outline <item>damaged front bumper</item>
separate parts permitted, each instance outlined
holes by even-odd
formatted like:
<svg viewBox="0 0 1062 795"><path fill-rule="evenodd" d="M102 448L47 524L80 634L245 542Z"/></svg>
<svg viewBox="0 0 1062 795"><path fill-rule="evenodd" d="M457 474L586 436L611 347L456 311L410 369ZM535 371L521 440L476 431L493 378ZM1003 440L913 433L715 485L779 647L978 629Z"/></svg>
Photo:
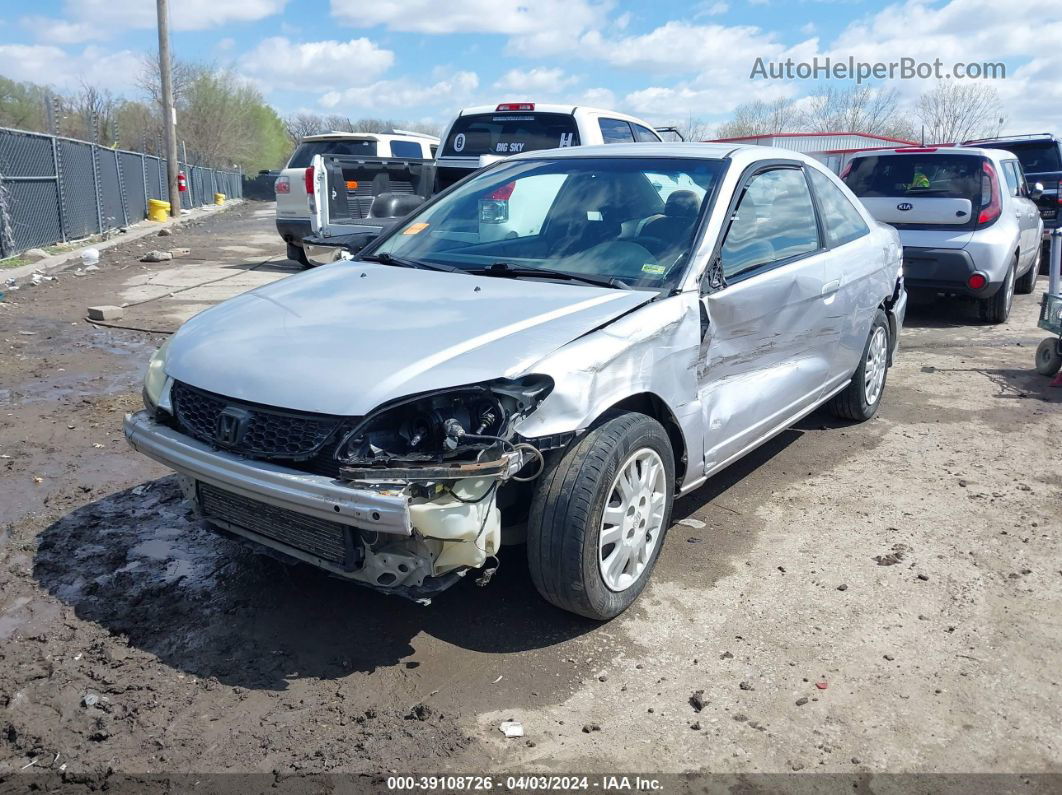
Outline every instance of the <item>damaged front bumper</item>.
<svg viewBox="0 0 1062 795"><path fill-rule="evenodd" d="M306 473L216 450L157 421L145 410L125 417L124 432L132 448L177 472L185 493L208 523L274 551L382 591L420 599L428 598L496 555L500 544L500 515L496 500L497 486L519 467L519 460L502 466L456 469L433 474L450 481L445 488L431 486L432 470L373 471L373 479L358 480L370 473L350 472L345 480Z"/></svg>

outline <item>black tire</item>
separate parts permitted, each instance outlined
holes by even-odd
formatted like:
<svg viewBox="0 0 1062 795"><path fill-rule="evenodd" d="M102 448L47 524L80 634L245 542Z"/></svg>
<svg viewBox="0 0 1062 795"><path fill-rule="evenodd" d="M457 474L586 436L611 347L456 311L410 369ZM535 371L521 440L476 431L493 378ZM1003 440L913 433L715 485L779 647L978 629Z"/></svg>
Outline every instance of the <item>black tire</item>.
<svg viewBox="0 0 1062 795"><path fill-rule="evenodd" d="M1040 259L1039 254L1036 260L1029 268L1026 273L1015 281L1015 293L1024 295L1030 294L1034 291L1037 278L1039 273Z"/></svg>
<svg viewBox="0 0 1062 795"><path fill-rule="evenodd" d="M978 301L979 314L983 321L994 324L1004 323L1008 319L1013 303L1013 297L1015 290L1015 272L1017 265L1017 258L1015 258L1008 270L1003 283L993 296Z"/></svg>
<svg viewBox="0 0 1062 795"><path fill-rule="evenodd" d="M305 270L314 266L307 258L304 249L300 246L287 242L287 259L297 263Z"/></svg>
<svg viewBox="0 0 1062 795"><path fill-rule="evenodd" d="M884 312L879 308L875 317L861 356L860 363L847 387L828 402L827 407L830 412L840 418L857 422L863 422L870 419L876 414L884 395L887 380L889 352L892 348L890 325ZM873 400L868 400L866 384L868 361L872 344L880 330L884 330L886 356L879 390Z"/></svg>
<svg viewBox="0 0 1062 795"><path fill-rule="evenodd" d="M648 416L636 413L610 413L564 454L558 463L544 474L532 500L528 522L527 550L530 573L537 590L546 600L563 609L596 620L608 620L620 614L632 604L644 588L659 555L669 526L675 486L674 455L667 433L660 423ZM616 591L609 588L602 575L599 560L599 540L606 503L620 468L634 454L646 448L656 452L664 466L665 503L663 519L654 548L638 578L626 590Z"/></svg>
<svg viewBox="0 0 1062 795"><path fill-rule="evenodd" d="M1038 372L1042 375L1052 377L1057 374L1062 367L1062 351L1060 351L1060 339L1053 337L1043 339L1039 344L1035 356L1035 365Z"/></svg>

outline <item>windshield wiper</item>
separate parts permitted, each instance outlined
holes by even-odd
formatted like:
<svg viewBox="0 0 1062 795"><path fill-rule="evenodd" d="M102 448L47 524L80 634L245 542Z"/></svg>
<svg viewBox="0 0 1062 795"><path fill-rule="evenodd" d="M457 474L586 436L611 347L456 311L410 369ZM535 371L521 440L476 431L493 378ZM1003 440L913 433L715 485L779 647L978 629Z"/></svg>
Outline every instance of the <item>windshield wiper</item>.
<svg viewBox="0 0 1062 795"><path fill-rule="evenodd" d="M487 267L467 270L466 272L481 275L487 275L516 277L525 276L563 279L597 286L627 290L631 289L625 282L613 277L598 277L532 266L520 265L504 262L496 262Z"/></svg>
<svg viewBox="0 0 1062 795"><path fill-rule="evenodd" d="M463 269L453 266L427 262L405 258L396 257L386 252L382 252L378 254L367 255L360 258L361 261L378 262L382 264L409 268L438 271L453 272L464 272Z"/></svg>

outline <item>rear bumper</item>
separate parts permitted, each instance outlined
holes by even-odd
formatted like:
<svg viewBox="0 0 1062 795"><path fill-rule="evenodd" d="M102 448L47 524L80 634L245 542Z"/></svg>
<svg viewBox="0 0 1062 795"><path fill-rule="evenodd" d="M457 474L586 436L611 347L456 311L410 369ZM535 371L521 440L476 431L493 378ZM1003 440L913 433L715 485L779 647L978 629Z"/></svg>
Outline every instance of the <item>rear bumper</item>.
<svg viewBox="0 0 1062 795"><path fill-rule="evenodd" d="M311 234L312 230L309 219L288 219L276 218L276 228L282 239L287 242L301 247L303 238Z"/></svg>
<svg viewBox="0 0 1062 795"><path fill-rule="evenodd" d="M412 532L407 496L354 488L327 477L299 472L260 461L250 461L211 448L156 421L145 411L126 415L123 425L125 436L135 450L187 477L251 499L318 519L394 535L409 536Z"/></svg>
<svg viewBox="0 0 1062 795"><path fill-rule="evenodd" d="M962 249L942 249L910 247L905 246L903 250L904 264L904 281L909 290L926 290L956 293L977 298L992 297L1002 284L1002 280L992 281L992 276L987 270L978 266L968 252ZM986 285L979 289L970 288L967 280L976 273L983 275L987 281Z"/></svg>

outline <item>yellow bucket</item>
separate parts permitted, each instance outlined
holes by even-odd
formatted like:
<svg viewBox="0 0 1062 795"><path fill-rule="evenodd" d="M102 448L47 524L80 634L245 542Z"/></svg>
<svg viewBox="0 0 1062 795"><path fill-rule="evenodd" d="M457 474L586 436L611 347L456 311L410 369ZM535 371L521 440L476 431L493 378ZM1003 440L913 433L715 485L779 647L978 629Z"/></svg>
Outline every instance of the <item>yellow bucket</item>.
<svg viewBox="0 0 1062 795"><path fill-rule="evenodd" d="M155 221L162 222L168 219L170 211L170 202L154 199L149 199L148 204L148 219Z"/></svg>
<svg viewBox="0 0 1062 795"><path fill-rule="evenodd" d="M223 205L225 201L225 194L219 193L214 193L214 201L215 205Z"/></svg>

